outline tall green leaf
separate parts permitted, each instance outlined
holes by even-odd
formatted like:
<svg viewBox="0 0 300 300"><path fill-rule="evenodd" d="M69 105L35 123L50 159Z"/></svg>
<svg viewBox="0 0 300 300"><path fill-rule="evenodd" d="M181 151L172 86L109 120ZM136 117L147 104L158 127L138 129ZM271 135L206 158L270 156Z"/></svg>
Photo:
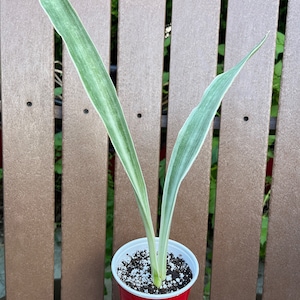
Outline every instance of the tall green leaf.
<svg viewBox="0 0 300 300"><path fill-rule="evenodd" d="M78 72L84 87L91 101L102 120L106 128L116 152L132 184L136 197L139 209L144 225L149 244L151 260L153 265L152 271L155 278L157 277L156 272L157 268L154 237L155 235L151 217L150 209L146 187L141 169L130 133L119 101L113 84L98 52L77 14L71 5L68 0L40 0L41 5L45 11L56 30L61 36L64 41L71 58Z"/></svg>
<svg viewBox="0 0 300 300"><path fill-rule="evenodd" d="M172 152L166 176L163 194L162 207L161 214L160 241L158 257L158 263L162 277L166 272L166 263L167 245L170 231L171 223L177 196L180 185L190 168L198 154L204 142L212 122L217 111L224 96L245 64L263 44L267 38L267 34L263 39L248 55L232 68L226 72L217 76L211 83L205 91L201 100L197 107L195 107L184 124L179 133Z"/></svg>

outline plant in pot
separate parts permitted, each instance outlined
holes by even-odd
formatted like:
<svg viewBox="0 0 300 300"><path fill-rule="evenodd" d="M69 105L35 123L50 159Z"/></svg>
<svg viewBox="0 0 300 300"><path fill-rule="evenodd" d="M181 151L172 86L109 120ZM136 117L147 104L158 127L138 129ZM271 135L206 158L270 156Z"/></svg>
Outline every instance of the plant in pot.
<svg viewBox="0 0 300 300"><path fill-rule="evenodd" d="M120 287L120 293L123 299L187 299L189 291L198 274L198 263L194 256L186 247L169 239L172 217L180 184L190 168L201 148L209 130L210 126L222 99L236 77L247 61L261 46L265 42L266 37L242 60L230 70L216 77L205 91L201 100L187 119L180 131L172 152L165 179L161 212L161 221L159 237L155 236L145 182L132 139L114 86L99 54L75 11L68 0L40 0L41 5L50 19L58 33L62 36L85 89L89 97L105 126L111 141L129 178L135 193L136 199L147 237L130 242L119 249L114 256L112 263L112 272ZM122 281L120 277L124 277L123 272L126 266L137 276L135 282L127 284ZM142 263L136 261L138 255L142 257L141 261L147 265L142 267L148 274L143 276L134 268ZM188 276L181 275L181 271L175 271L171 274L170 266L179 264L179 269L185 267L188 271ZM171 285L171 292L168 293L168 281ZM141 282L145 283L146 287L140 287ZM179 274L177 278L173 278L175 273ZM130 266L130 262L135 263L134 267ZM188 284L182 281L187 278Z"/></svg>

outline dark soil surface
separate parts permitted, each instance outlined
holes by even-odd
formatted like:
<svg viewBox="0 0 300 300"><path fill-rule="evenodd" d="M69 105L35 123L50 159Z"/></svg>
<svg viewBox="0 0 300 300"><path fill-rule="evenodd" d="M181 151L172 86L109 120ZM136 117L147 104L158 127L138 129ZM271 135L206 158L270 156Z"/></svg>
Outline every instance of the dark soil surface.
<svg viewBox="0 0 300 300"><path fill-rule="evenodd" d="M185 261L180 257L176 257L172 254L168 254L167 261L167 275L165 280L160 288L155 287L152 282L150 262L149 255L148 251L138 251L132 256L128 256L128 260L124 262L119 266L118 271L118 275L123 282L134 290L150 294L164 294L176 291L184 287L191 281L192 277L192 273L189 267Z"/></svg>

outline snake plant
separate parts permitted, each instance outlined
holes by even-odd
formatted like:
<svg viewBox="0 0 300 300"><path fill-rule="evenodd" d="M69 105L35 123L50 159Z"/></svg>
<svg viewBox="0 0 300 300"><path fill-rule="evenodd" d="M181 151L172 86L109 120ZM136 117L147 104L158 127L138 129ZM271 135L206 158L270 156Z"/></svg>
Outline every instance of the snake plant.
<svg viewBox="0 0 300 300"><path fill-rule="evenodd" d="M157 252L155 248L155 234L152 222L146 186L134 145L114 86L98 52L80 20L76 12L68 0L40 0L40 3L56 30L61 36L67 48L71 58L78 72L86 92L104 124L116 152L131 182L144 226L149 246L152 277L155 285L159 288L166 275L166 265L167 247L174 208L179 187L199 152L207 135L212 121L225 94L247 61L261 46L265 42L266 37L243 59L231 69L215 78L205 91L202 98L187 119L180 131L172 152L164 184L161 214L161 224L159 236L159 247Z"/></svg>

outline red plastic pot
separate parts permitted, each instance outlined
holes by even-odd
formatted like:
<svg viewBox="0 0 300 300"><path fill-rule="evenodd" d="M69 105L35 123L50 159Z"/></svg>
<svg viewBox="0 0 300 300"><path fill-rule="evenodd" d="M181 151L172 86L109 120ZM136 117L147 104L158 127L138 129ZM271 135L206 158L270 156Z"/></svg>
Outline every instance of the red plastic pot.
<svg viewBox="0 0 300 300"><path fill-rule="evenodd" d="M188 248L181 244L173 240L169 240L168 248L168 252L172 253L176 256L181 256L186 262L189 266L192 272L193 276L191 282L183 288L175 292L167 294L159 295L155 295L143 293L136 291L128 286L118 277L117 273L117 269L121 262L125 260L128 255L133 255L136 251L148 249L148 244L146 238L140 238L142 239L137 239L130 242L121 247L115 254L113 258L111 266L113 275L119 286L120 300L142 300L146 299L159 300L187 300L191 289L197 278L199 273L199 266L197 260L195 256ZM156 238L156 246L158 246L158 238Z"/></svg>

